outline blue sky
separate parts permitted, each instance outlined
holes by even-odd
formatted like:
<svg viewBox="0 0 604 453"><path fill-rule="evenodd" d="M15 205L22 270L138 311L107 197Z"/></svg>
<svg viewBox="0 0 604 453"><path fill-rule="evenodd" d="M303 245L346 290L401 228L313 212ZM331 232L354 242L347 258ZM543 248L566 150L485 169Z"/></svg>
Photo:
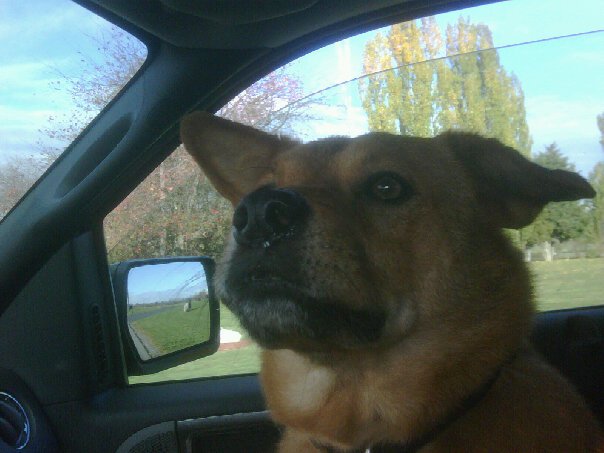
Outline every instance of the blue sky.
<svg viewBox="0 0 604 453"><path fill-rule="evenodd" d="M40 137L37 131L46 125L49 116L55 116L74 108L67 94L50 88L50 82L59 79L59 71L68 75L75 74L81 65L82 56L78 52L93 58L96 51L94 38L109 26L106 22L68 0L36 0L32 1L2 0L0 4L0 68L0 160L8 154L30 154L36 151L35 145Z"/></svg>
<svg viewBox="0 0 604 453"><path fill-rule="evenodd" d="M37 151L36 142L41 139L38 130L46 125L49 116L57 116L74 108L68 94L50 88L49 83L60 78L59 72L70 75L76 74L84 58L97 60L96 38L108 30L109 24L68 0L1 0L0 5L0 96L0 162L11 154L31 154ZM595 119L597 114L604 112L604 33L574 39L500 50L500 57L507 70L516 73L525 92L528 121L534 141L533 152L538 152L555 140L585 176L596 161L604 160ZM476 8L462 12L474 22L485 22L492 30L496 47L604 28L603 0L577 0L572 3L574 14L565 10L569 0L516 0ZM376 33L372 32L349 39L347 44L335 44L308 56L292 66L309 92L358 76L361 70L363 44ZM346 118L330 118L328 112L320 124L312 124L311 137L338 134L354 135L366 131L366 122L352 96L343 89L342 94L350 97L351 109ZM456 22L460 11L439 16L438 21L443 29L447 23Z"/></svg>
<svg viewBox="0 0 604 453"><path fill-rule="evenodd" d="M208 290L207 283L202 265L197 262L174 262L163 264L149 265L132 268L129 272L128 277L128 294L135 299L138 294L155 292L164 293L169 292L172 297L188 297Z"/></svg>

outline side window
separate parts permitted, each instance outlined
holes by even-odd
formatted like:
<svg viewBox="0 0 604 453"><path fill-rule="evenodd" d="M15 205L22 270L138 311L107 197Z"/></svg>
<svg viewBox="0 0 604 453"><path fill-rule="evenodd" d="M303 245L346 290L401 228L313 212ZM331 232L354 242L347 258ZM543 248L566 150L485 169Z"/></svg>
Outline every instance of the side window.
<svg viewBox="0 0 604 453"><path fill-rule="evenodd" d="M217 193L184 148L180 146L104 219L104 231L109 263L114 263L137 258L156 258L170 256L190 256L203 255L218 258L224 248L230 229L232 214L232 206ZM308 104L303 100L306 93L303 89L300 77L291 73L288 65L265 77L234 98L217 113L221 116L277 134L282 133L294 134L294 121L303 121ZM220 348L214 355L150 375L129 377L129 383L134 384L217 376L256 373L260 370L259 350L227 307L221 304ZM145 324L139 322L135 327L142 338L150 338L144 333ZM141 304L132 308L141 312L152 308Z"/></svg>
<svg viewBox="0 0 604 453"><path fill-rule="evenodd" d="M567 20L565 2L550 2L546 18L539 12L543 6L532 0L497 3L397 24L341 41L308 54L263 78L230 101L218 114L270 132L311 140L331 135L353 136L378 131L431 137L449 129L466 130L497 138L544 166L576 171L589 180L598 194L593 200L559 203L547 207L531 226L508 232L534 273L537 306L540 311L602 304L604 261L604 88L600 80L604 65L599 51L604 47L604 34L598 2L583 0L574 3L576 21ZM173 255L219 255L230 228L231 209L214 191L187 154L180 147L105 219L105 230L110 261ZM258 352L230 312L222 307L223 344L216 355L150 376L130 379L133 383L255 372L259 365Z"/></svg>
<svg viewBox="0 0 604 453"><path fill-rule="evenodd" d="M145 45L132 36L71 0L52 0L33 5L17 0L3 0L0 4L0 39L2 44L0 58L0 222L7 215L46 170L94 117L101 111L136 73L146 60L147 52Z"/></svg>
<svg viewBox="0 0 604 453"><path fill-rule="evenodd" d="M497 3L397 24L345 40L310 54L292 64L294 73L302 75L306 87L316 94L305 98L306 117L293 125L294 134L306 140L332 135L352 136L377 131L429 137L451 129L470 131L498 139L545 167L576 171L590 182L597 194L594 199L557 203L547 206L533 224L521 230L510 230L508 234L523 254L534 276L537 310L542 311L604 304L602 277L604 270L604 87L599 80L599 70L604 70L604 60L597 54L604 44L604 23L595 3L587 0L575 2L575 21L565 20L566 8L561 2L550 2L547 16L540 16L538 2L529 0Z"/></svg>
<svg viewBox="0 0 604 453"><path fill-rule="evenodd" d="M136 258L156 258L168 256L190 256L194 255L219 256L223 249L230 227L232 208L213 188L193 160L180 145L167 159L163 162L118 206L105 218L104 229L109 262L113 263ZM130 384L237 374L256 373L259 369L259 350L249 339L235 317L225 306L221 305L221 345L218 352L214 355L151 375L129 377ZM142 301L133 307L141 311L153 309ZM143 331L138 333L145 338L145 324L139 323L136 328ZM174 329L182 328L178 320L174 320ZM173 322L167 316L165 323Z"/></svg>

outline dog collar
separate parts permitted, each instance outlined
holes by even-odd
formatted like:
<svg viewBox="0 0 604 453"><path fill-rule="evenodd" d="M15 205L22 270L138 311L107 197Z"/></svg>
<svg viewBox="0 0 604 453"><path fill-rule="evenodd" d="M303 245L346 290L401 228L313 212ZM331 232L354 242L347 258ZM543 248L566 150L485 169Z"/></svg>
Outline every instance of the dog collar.
<svg viewBox="0 0 604 453"><path fill-rule="evenodd" d="M478 389L465 398L429 430L415 439L405 443L382 443L351 450L343 450L315 440L311 440L313 446L323 453L415 453L431 442L451 425L477 405L487 394L491 389L500 376L504 367L508 365L518 356L516 352L497 369L490 378L485 381Z"/></svg>

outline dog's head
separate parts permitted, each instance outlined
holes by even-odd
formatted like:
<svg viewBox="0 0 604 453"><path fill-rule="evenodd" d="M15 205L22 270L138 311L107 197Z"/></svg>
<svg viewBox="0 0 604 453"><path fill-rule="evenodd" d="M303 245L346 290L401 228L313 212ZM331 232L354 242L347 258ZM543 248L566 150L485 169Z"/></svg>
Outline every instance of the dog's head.
<svg viewBox="0 0 604 453"><path fill-rule="evenodd" d="M264 347L314 351L377 348L412 336L414 332L476 324L484 317L498 318L502 331L514 323L525 326L529 313L530 286L520 259L501 234L501 229L528 226L547 202L578 199L595 195L591 186L576 173L542 168L495 140L464 133L449 133L430 139L371 133L354 139L336 137L303 144L199 112L184 118L181 131L183 143L220 193L235 206L232 237L217 270L217 288L224 302L234 311L250 334Z"/></svg>

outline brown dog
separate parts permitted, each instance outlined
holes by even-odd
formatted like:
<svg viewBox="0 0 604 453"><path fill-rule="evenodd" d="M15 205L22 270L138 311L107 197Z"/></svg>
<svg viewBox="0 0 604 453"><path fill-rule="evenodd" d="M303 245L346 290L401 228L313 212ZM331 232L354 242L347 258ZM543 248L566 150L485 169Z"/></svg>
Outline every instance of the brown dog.
<svg viewBox="0 0 604 453"><path fill-rule="evenodd" d="M501 231L528 225L548 202L592 197L595 191L576 173L543 169L497 141L465 133L449 133L430 139L371 133L354 139L338 137L302 144L202 113L193 113L182 122L182 141L217 189L236 206L233 221L233 239L217 269L216 284L222 298L264 350L261 377L267 402L275 420L287 427L279 449L283 452L416 451L427 452L597 452L601 438L597 423L570 384L533 352L527 342L533 313L530 280L522 259Z"/></svg>

